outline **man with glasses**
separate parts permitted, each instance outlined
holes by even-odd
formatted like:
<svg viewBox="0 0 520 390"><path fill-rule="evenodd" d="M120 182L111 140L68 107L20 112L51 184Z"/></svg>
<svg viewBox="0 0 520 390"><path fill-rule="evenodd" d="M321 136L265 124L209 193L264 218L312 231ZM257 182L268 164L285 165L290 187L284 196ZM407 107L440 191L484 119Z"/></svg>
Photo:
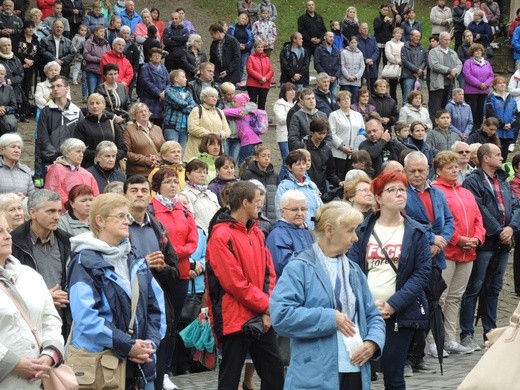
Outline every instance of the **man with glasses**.
<svg viewBox="0 0 520 390"><path fill-rule="evenodd" d="M35 148L35 186L43 186L43 179L46 173L46 166L51 165L60 154L59 149L62 141L72 136L78 121L82 120L84 117L79 107L68 98L70 91L68 79L64 76L56 76L51 82L51 87L53 99L42 109L37 126Z"/></svg>
<svg viewBox="0 0 520 390"><path fill-rule="evenodd" d="M458 184L462 184L464 180L472 171L477 169L469 164L470 158L470 151L469 146L466 142L458 141L452 145L451 150L454 152L459 154L459 169L457 181Z"/></svg>
<svg viewBox="0 0 520 390"><path fill-rule="evenodd" d="M444 252L447 244L451 239L455 230L453 218L443 193L440 189L431 186L428 181L429 167L427 158L422 152L414 151L407 155L404 160L404 168L409 184L407 191L406 214L419 223L425 228L429 241L431 254L433 262L432 267L436 266L440 272L431 275L441 275L440 271L446 267ZM426 333L422 330L416 330L409 349L407 365L405 365L405 376L412 376L413 372L430 373L436 372L424 360L424 356ZM431 354L437 355L435 349Z"/></svg>
<svg viewBox="0 0 520 390"><path fill-rule="evenodd" d="M496 145L487 143L479 147L477 155L480 166L464 180L463 186L473 193L482 215L486 236L483 244L477 248L477 257L474 263L469 281L461 303L460 320L461 333L460 338L462 345L477 350L481 349L480 343L474 339L474 316L477 305L477 299L483 309L481 317L483 329L483 337L486 341L486 334L492 329L497 327L497 315L498 297L502 289L504 276L512 244L513 234L519 232L520 222L520 203L513 193L507 180L508 174L500 168L503 161L500 148Z"/></svg>
<svg viewBox="0 0 520 390"><path fill-rule="evenodd" d="M124 194L130 201L129 211L131 215L129 229L131 243L140 254L144 256L152 273L163 290L165 299L167 322L167 333L157 349L157 362L156 366L157 376L154 382L156 388L170 390L177 388L170 380L168 373L171 368L172 351L175 344L175 333L174 304L172 300L175 296L174 284L178 277L178 257L169 239L167 230L148 210L151 199L151 193L150 184L144 176L134 175L126 180L123 187Z"/></svg>
<svg viewBox="0 0 520 390"><path fill-rule="evenodd" d="M12 231L12 255L18 259L23 264L35 269L43 278L51 294L54 304L62 319L63 323L62 333L66 339L68 331L67 322L65 318L65 308L69 305L68 294L66 290L66 266L70 259L70 234L58 228L62 209L60 196L56 193L42 188L29 196L27 205L30 216L30 220L21 225Z"/></svg>

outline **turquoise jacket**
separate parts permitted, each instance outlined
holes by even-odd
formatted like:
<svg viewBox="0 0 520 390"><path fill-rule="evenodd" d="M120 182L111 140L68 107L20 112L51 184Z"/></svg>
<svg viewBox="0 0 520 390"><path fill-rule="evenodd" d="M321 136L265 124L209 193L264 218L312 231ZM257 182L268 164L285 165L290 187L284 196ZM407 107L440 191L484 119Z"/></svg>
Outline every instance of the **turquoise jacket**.
<svg viewBox="0 0 520 390"><path fill-rule="evenodd" d="M284 389L306 389L335 390L339 389L337 333L333 288L325 269L317 260L312 247L295 254L278 280L270 299L270 312L273 327L280 336L291 338L291 360L285 380ZM360 334L364 341L373 341L379 348L372 359L377 360L381 355L385 340L385 323L374 303L372 295L369 290L365 276L357 264L349 260L350 270L349 282L356 297L356 311ZM370 378L371 374L370 363L361 367L363 390L370 389Z"/></svg>

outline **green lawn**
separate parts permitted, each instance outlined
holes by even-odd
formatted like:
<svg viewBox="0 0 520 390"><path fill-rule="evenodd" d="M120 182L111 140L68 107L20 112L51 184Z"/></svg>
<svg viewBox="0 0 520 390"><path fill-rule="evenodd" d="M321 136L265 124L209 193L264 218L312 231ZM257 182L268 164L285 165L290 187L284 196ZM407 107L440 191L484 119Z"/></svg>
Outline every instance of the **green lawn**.
<svg viewBox="0 0 520 390"><path fill-rule="evenodd" d="M278 12L278 17L276 23L278 31L278 35L276 46L279 50L283 43L289 40L289 36L297 29L297 19L305 10L304 0L275 0L272 2L276 5ZM236 1L230 0L225 1L205 0L196 0L198 5L207 9L210 13L215 15L215 20L224 20L231 24L235 23L237 14ZM323 16L328 30L330 20L335 19L341 20L344 18L346 9L354 2L347 2L343 0L323 2L318 0L315 0L317 12ZM357 11L360 22L367 22L372 32L373 20L378 14L379 7L381 3L373 0L357 2ZM431 32L431 24L429 18L431 5L417 1L415 3L417 17L423 25L423 45L427 45L427 39Z"/></svg>

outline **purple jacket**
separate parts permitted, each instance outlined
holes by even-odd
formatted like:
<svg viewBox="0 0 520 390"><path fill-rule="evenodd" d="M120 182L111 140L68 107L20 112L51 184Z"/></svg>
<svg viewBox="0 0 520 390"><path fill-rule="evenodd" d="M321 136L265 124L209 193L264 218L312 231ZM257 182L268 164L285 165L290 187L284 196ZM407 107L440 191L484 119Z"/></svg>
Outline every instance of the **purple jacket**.
<svg viewBox="0 0 520 390"><path fill-rule="evenodd" d="M494 78L494 74L490 63L486 60L484 66L480 66L472 59L474 58L469 58L464 62L463 71L464 78L465 80L463 89L466 94L482 94L487 95L490 91L490 87ZM482 83L486 84L487 88L483 90L479 87Z"/></svg>
<svg viewBox="0 0 520 390"><path fill-rule="evenodd" d="M236 118L236 126L240 141L241 146L256 145L262 143L262 140L259 135L256 134L249 124L250 119L252 114L248 114L241 119L240 114L243 111L244 107L237 107L235 108L226 108L222 110L226 117Z"/></svg>
<svg viewBox="0 0 520 390"><path fill-rule="evenodd" d="M83 50L83 58L85 61L84 71L95 73L99 75L101 74L100 63L101 57L107 52L111 50L108 42L104 39L100 39L93 37L86 40Z"/></svg>

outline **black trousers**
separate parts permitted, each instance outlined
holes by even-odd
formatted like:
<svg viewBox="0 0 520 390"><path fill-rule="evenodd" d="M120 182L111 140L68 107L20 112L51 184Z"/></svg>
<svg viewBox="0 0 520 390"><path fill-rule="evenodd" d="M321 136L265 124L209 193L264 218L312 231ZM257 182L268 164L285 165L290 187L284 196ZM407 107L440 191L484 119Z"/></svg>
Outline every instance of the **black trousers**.
<svg viewBox="0 0 520 390"><path fill-rule="evenodd" d="M430 118L435 123L434 118L435 120L435 115L437 111L446 107L446 105L451 97L452 93L452 85L450 84L449 86L445 86L444 89L441 89L433 91L429 91L429 102L428 102Z"/></svg>
<svg viewBox="0 0 520 390"><path fill-rule="evenodd" d="M486 94L465 94L465 99L471 109L474 123L473 125L473 129L476 130L480 129L482 125L484 117L484 107L486 99L488 95Z"/></svg>
<svg viewBox="0 0 520 390"><path fill-rule="evenodd" d="M265 110L266 101L269 90L268 88L247 87L247 91L251 101L257 104L258 108L258 109Z"/></svg>
<svg viewBox="0 0 520 390"><path fill-rule="evenodd" d="M248 351L261 381L261 390L282 390L284 383L284 368L276 340L276 334L272 328L267 332L262 334L259 339L241 332L225 336L221 339L222 349L222 359L219 370L218 387L219 390L236 390L239 385L242 369Z"/></svg>

